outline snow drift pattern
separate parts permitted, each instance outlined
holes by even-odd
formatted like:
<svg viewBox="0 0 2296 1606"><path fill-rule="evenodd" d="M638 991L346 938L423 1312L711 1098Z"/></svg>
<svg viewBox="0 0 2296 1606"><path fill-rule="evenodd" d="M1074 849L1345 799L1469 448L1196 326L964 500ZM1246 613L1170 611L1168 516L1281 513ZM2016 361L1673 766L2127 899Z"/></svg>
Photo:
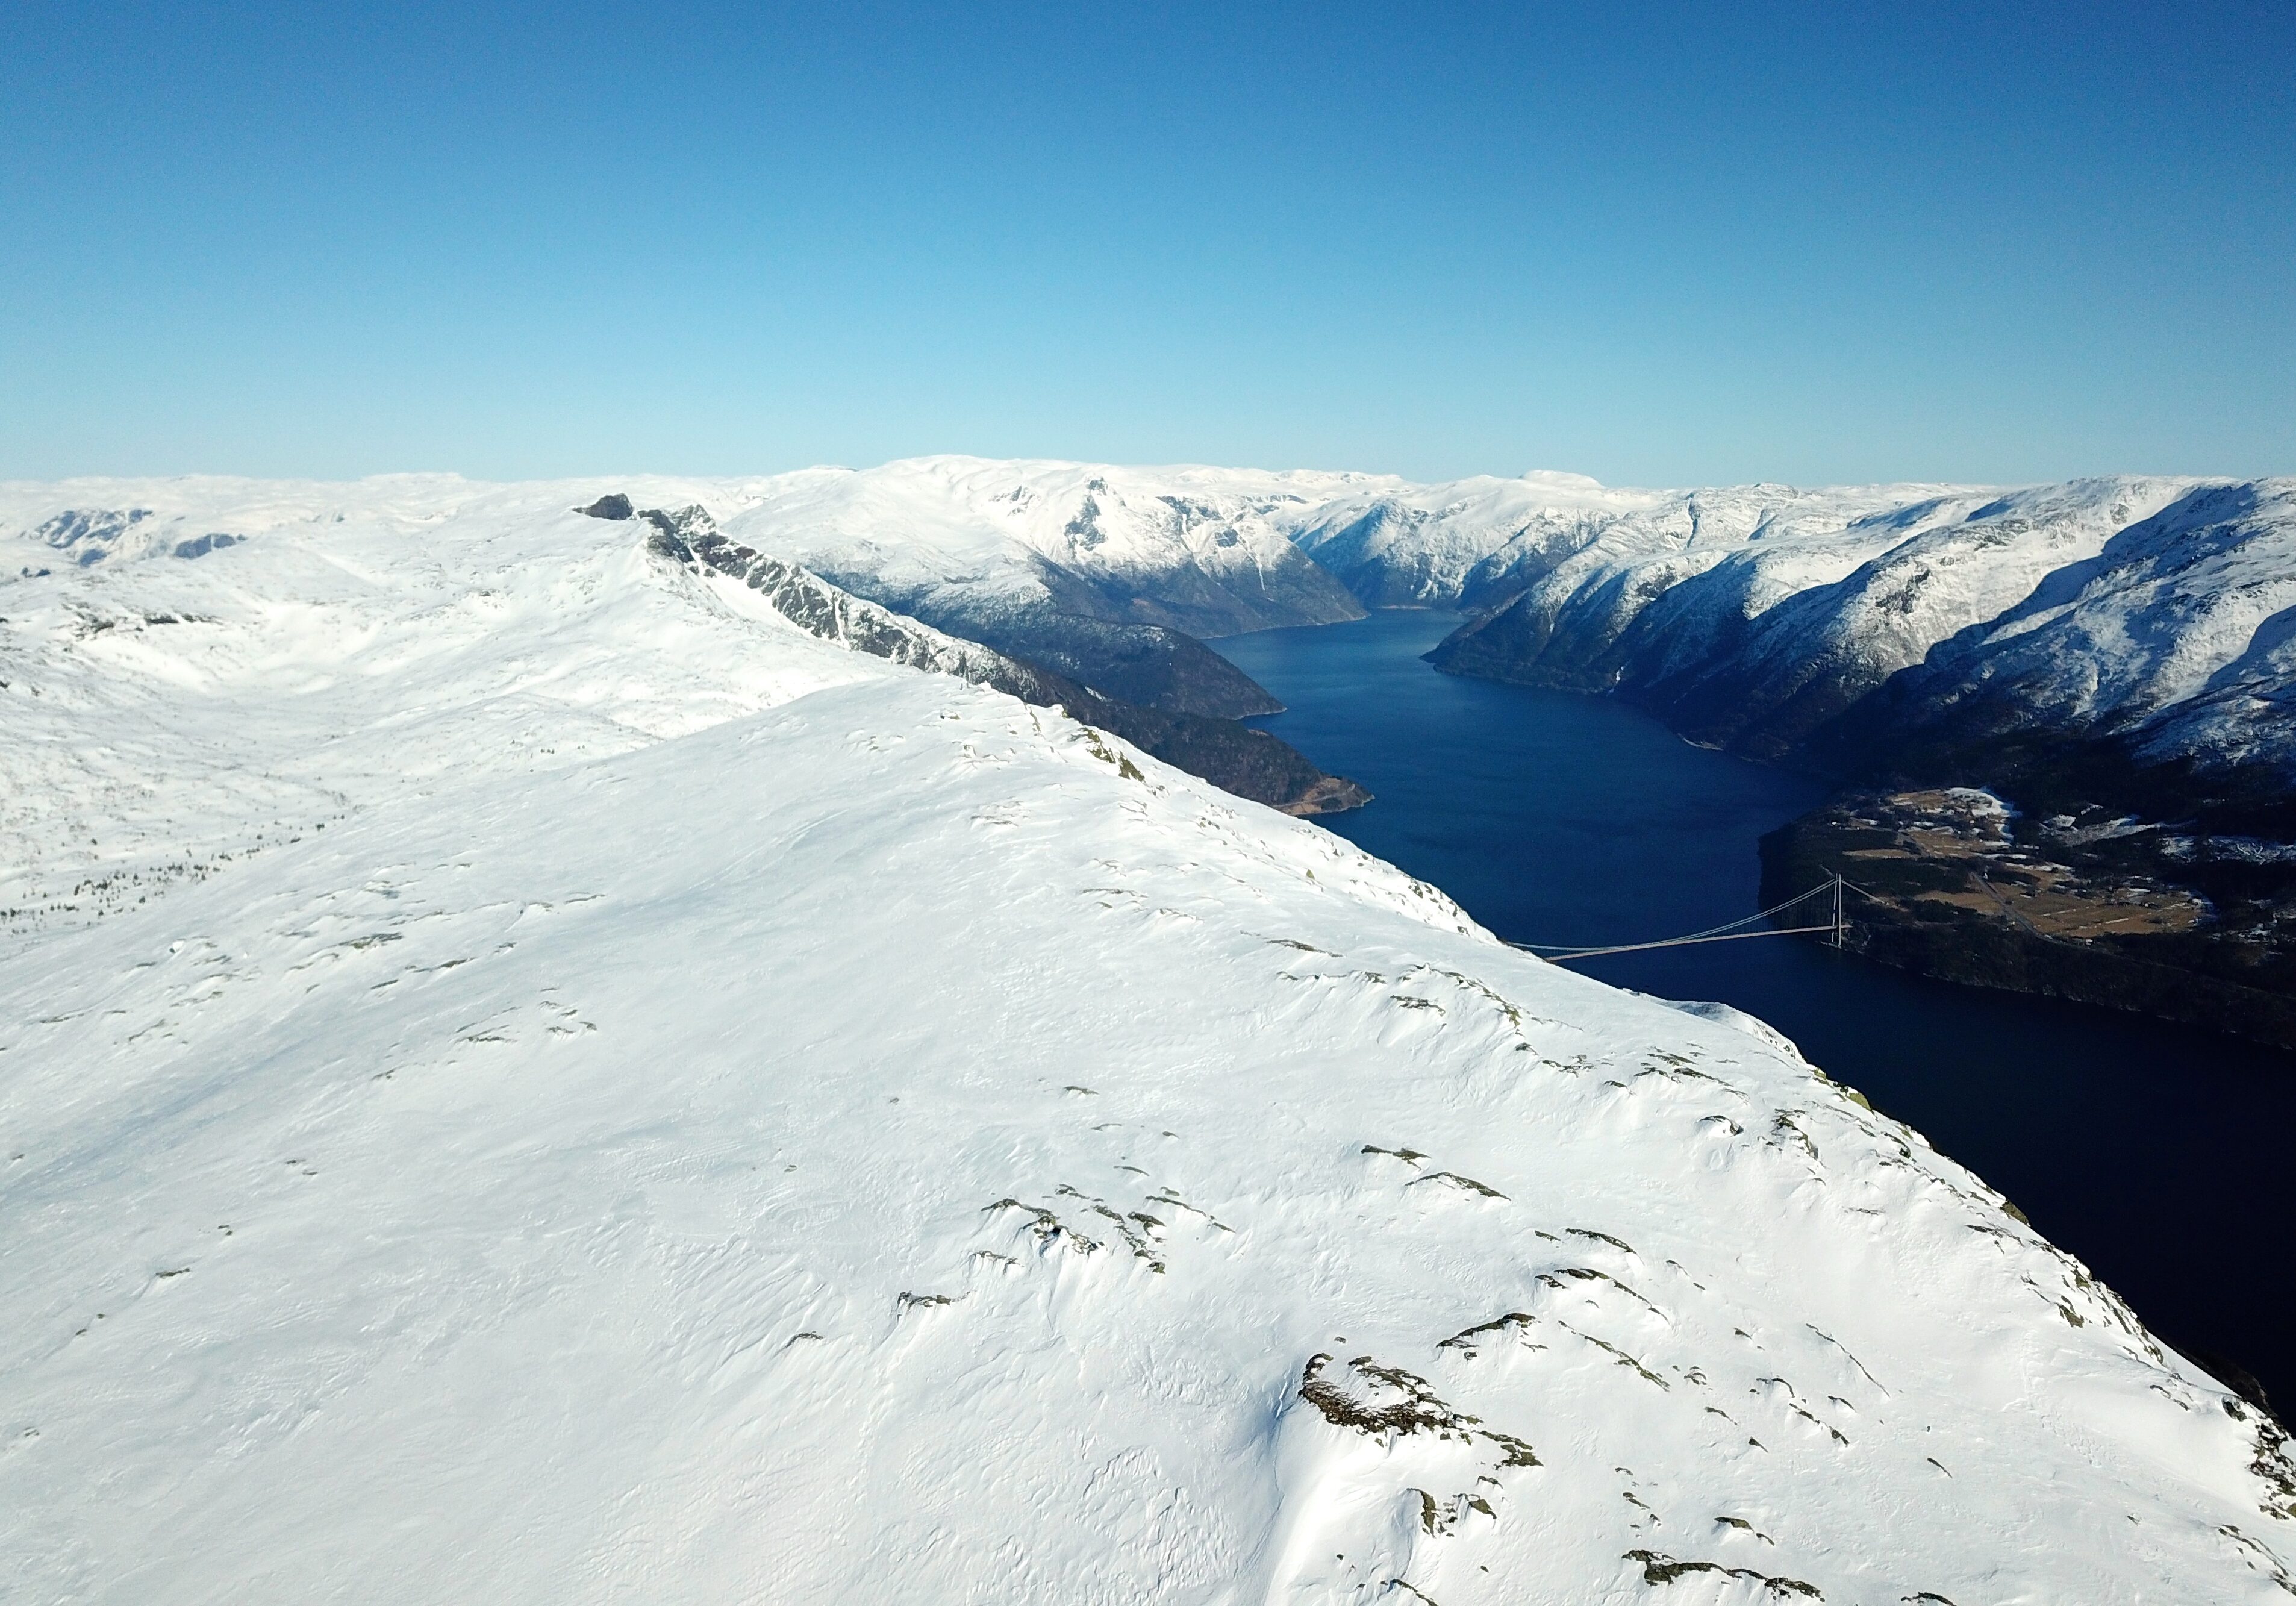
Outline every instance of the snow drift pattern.
<svg viewBox="0 0 2296 1606"><path fill-rule="evenodd" d="M28 907L0 970L1 1258L0 1535L14 1593L33 1600L1316 1602L2284 1599L2295 1483L2276 1427L2159 1348L2117 1301L1972 1176L1760 1031L1610 989L1504 949L1440 895L1310 826L1233 799L1071 721L960 679L856 653L798 627L752 590L650 554L644 529L572 513L608 488L401 481L317 488L184 483L12 492L0 527L29 531L70 498L250 537L196 561L98 562L0 587L11 901ZM679 508L715 488L637 484L639 501Z"/></svg>

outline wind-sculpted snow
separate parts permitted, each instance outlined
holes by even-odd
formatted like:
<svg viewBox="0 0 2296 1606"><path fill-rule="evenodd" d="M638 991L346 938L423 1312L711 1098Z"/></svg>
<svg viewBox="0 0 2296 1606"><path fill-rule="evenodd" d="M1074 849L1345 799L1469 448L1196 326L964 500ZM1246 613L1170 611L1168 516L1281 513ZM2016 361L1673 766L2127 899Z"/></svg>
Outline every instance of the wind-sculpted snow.
<svg viewBox="0 0 2296 1606"><path fill-rule="evenodd" d="M248 537L193 561L98 562L4 586L9 859L35 879L195 861L205 873L20 928L0 975L0 1553L11 1597L44 1601L1382 1602L2284 1600L2295 1483L2276 1425L2155 1344L2123 1307L1974 1178L1751 1025L1615 991L1502 947L1441 895L1310 825L1237 800L1047 709L849 648L782 610L899 630L794 569L760 585L649 548L660 525L574 514L608 487L480 488L430 481L348 488L164 486L6 493L5 529L36 528L59 495ZM683 510L693 487L629 481L635 504Z"/></svg>

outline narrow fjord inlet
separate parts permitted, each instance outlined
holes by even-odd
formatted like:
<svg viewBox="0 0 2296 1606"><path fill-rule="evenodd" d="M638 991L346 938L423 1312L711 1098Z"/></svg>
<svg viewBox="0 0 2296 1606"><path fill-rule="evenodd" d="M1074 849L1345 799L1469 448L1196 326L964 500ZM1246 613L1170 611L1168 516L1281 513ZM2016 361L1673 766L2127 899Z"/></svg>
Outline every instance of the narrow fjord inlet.
<svg viewBox="0 0 2296 1606"><path fill-rule="evenodd" d="M2296 1194L2285 1145L2296 1125L2296 1056L2127 1014L1927 981L1791 938L1590 959L1573 968L1664 998L1719 1000L1759 1016L1792 1037L1809 1059L2005 1192L2043 1232L2080 1257L2171 1342L2249 1370L2281 1406L2296 1397L2296 1340L2278 1265ZM1373 806L1324 823L1371 852L1440 886L1499 936L1516 941L1603 944L1673 936L1742 916L1758 907L1756 839L1823 801L1821 783L1692 746L1622 701L1438 675L1420 659L1459 621L1439 611L1389 610L1350 624L1259 633L1218 642L1219 651L1287 704L1286 713L1255 722L1371 791Z"/></svg>

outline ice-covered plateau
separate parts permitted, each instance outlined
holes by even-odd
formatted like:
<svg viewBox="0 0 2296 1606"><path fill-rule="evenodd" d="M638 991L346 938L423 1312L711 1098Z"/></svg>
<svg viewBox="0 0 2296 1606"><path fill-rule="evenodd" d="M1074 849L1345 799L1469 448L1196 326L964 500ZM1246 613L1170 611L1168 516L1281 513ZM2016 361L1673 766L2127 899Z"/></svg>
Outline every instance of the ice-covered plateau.
<svg viewBox="0 0 2296 1606"><path fill-rule="evenodd" d="M1311 825L1228 797L1093 729L965 678L964 646L882 613L909 662L852 649L850 599L799 570L762 586L660 549L658 528L570 512L611 488L665 507L728 501L722 487L397 480L325 487L202 481L0 488L12 582L0 583L0 822L12 918L0 977L0 1578L22 1601L1308 1602L2266 1602L2289 1594L2295 1483L2276 1425L2177 1356L1981 1183L1744 1019L1621 993L1505 949L1443 897ZM98 562L56 561L55 517L94 507L126 513Z"/></svg>

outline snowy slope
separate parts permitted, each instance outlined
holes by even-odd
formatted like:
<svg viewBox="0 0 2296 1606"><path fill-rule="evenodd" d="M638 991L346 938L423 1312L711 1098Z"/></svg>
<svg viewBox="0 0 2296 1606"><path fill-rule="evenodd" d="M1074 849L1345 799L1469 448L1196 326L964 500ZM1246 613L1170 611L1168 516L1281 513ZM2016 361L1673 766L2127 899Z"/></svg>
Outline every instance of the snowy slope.
<svg viewBox="0 0 2296 1606"><path fill-rule="evenodd" d="M1303 551L1346 583L1358 598L1370 606L1453 606L1474 602L1505 576L1526 568L1545 569L1586 546L1616 522L1663 510L1671 500L1666 493L1612 489L1584 476L1541 471L1513 479L1486 477L1427 486L1372 487L1324 504L1294 521L1292 537Z"/></svg>
<svg viewBox="0 0 2296 1606"><path fill-rule="evenodd" d="M365 802L422 795L476 763L514 774L554 768L714 725L862 672L841 655L803 661L720 654L721 621L642 578L650 569L638 537L601 541L597 525L564 512L578 487L480 487L447 477L407 477L344 486L205 479L0 487L0 531L35 531L0 545L0 677L8 761L0 771L0 921L9 927L75 922L317 829ZM39 576L43 529L68 509L111 511L133 534L105 559ZM186 561L171 553L222 534L234 539Z"/></svg>
<svg viewBox="0 0 2296 1606"><path fill-rule="evenodd" d="M1891 689L1885 713L1890 727L1920 734L1943 726L1989 733L2037 729L2124 733L2148 758L2199 759L2205 767L2250 764L2284 777L2296 775L2296 725L2287 714L2296 685L2296 480L2197 488L2144 520L2113 533L2087 561L2054 569L2017 605L1956 635Z"/></svg>
<svg viewBox="0 0 2296 1606"><path fill-rule="evenodd" d="M577 487L214 485L0 491L17 530L75 501L248 538L194 559L118 557L0 586L10 856L39 856L31 881L196 863L202 871L20 929L1 972L0 1579L21 1600L1209 1602L2267 1601L2288 1593L2295 1480L2269 1424L2149 1340L2118 1303L1959 1168L1809 1069L1774 1034L1607 988L1501 947L1442 897L1311 826L1233 799L1050 712L807 635L749 588L650 553L641 529L571 515Z"/></svg>
<svg viewBox="0 0 2296 1606"><path fill-rule="evenodd" d="M927 619L1049 608L1106 619L1172 627L1199 637L1360 617L1346 591L1299 552L1288 537L1291 516L1377 479L1366 475L1194 468L1136 469L1063 463L939 457L898 462L866 471L824 469L777 477L750 509L726 522L728 535L802 562L820 574Z"/></svg>

